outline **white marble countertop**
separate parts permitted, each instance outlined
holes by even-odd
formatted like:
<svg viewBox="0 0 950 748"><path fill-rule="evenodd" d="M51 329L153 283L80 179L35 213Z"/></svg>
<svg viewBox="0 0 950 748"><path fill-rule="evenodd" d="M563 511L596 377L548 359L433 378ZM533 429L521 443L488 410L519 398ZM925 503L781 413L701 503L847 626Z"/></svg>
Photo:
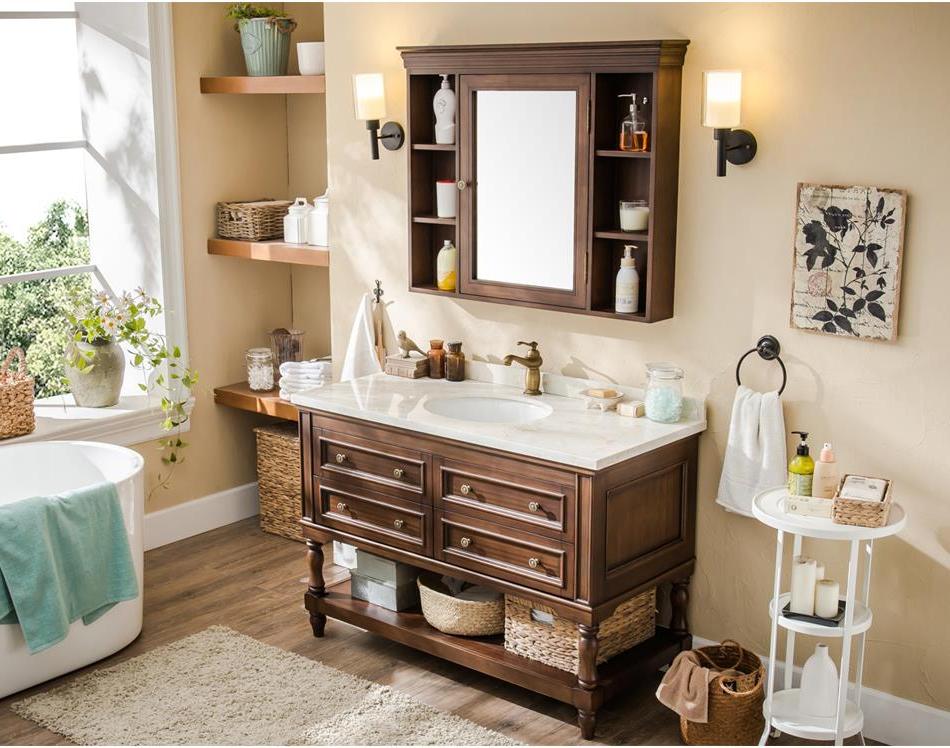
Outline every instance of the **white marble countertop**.
<svg viewBox="0 0 950 748"><path fill-rule="evenodd" d="M621 416L615 411L602 412L587 408L585 402L575 395L582 389L602 383L542 373L542 395L531 397L522 394L523 368L467 362L467 381L453 382L423 378L414 380L379 374L309 390L293 395L291 401L296 405L322 411L586 469L598 470L704 431L706 427L704 402L686 397L682 420L675 424L655 423L644 417L634 418ZM425 408L426 401L446 397L491 397L545 404L553 410L545 418L522 424L475 422L436 415ZM625 394L625 399L642 399L643 392L637 388L608 384Z"/></svg>

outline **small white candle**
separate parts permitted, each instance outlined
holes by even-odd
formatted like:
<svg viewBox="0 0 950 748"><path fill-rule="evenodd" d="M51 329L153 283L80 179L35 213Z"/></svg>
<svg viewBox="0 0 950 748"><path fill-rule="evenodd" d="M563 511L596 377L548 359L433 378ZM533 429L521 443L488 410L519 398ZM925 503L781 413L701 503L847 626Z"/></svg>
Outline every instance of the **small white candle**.
<svg viewBox="0 0 950 748"><path fill-rule="evenodd" d="M824 618L833 618L838 614L839 600L839 582L829 579L821 579L816 582L815 601L815 615Z"/></svg>
<svg viewBox="0 0 950 748"><path fill-rule="evenodd" d="M796 557L793 561L791 580L790 611L794 613L806 615L814 615L816 579L816 560Z"/></svg>

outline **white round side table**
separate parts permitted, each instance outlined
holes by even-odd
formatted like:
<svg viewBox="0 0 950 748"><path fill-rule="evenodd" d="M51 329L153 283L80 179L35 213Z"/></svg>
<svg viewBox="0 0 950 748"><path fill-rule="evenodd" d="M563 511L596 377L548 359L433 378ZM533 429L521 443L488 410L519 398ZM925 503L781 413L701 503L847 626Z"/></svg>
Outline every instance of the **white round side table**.
<svg viewBox="0 0 950 748"><path fill-rule="evenodd" d="M809 740L835 741L835 745L842 745L845 738L858 734L863 745L863 713L860 707L866 634L872 623L873 616L869 604L871 563L874 540L901 532L907 521L900 505L892 505L886 526L874 528L835 524L831 519L792 515L785 512L784 506L787 490L782 487L761 492L753 501L752 511L756 519L777 531L773 594L770 603L771 629L767 685L763 709L766 725L758 745L765 745L771 729ZM845 597L846 605L844 620L835 628L783 616L781 612L791 596L781 590L783 563L786 534L792 535L792 556L801 555L802 538L848 541L851 545ZM839 667L839 685L835 717L823 718L802 713L799 708L799 689L792 688L796 634L827 638L842 638L842 646ZM776 652L779 627L787 631L783 690L775 691ZM852 639L858 635L854 694L847 698ZM860 549L863 544L865 558L859 598L857 592Z"/></svg>

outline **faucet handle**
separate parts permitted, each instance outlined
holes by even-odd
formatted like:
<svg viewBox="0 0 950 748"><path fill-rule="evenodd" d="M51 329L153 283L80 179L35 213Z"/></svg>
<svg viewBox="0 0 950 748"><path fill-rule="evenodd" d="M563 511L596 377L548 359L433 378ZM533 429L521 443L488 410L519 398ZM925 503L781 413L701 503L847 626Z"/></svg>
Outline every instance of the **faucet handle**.
<svg viewBox="0 0 950 748"><path fill-rule="evenodd" d="M518 345L525 345L530 347L533 351L537 351L538 342L534 341L529 342L525 341L518 341Z"/></svg>

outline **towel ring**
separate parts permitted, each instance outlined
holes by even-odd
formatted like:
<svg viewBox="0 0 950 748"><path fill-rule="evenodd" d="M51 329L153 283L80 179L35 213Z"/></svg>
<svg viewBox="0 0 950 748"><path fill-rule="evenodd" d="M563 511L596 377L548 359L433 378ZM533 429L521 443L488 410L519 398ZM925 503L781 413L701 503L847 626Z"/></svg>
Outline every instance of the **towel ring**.
<svg viewBox="0 0 950 748"><path fill-rule="evenodd" d="M780 356L781 347L778 339L771 335L765 335L758 340L755 347L742 355L739 360L736 369L736 379L737 385L741 385L740 370L743 362L751 353L756 353L763 359L769 361L776 360L781 367L783 379L781 386L778 391L779 396L783 393L787 383L787 370Z"/></svg>

